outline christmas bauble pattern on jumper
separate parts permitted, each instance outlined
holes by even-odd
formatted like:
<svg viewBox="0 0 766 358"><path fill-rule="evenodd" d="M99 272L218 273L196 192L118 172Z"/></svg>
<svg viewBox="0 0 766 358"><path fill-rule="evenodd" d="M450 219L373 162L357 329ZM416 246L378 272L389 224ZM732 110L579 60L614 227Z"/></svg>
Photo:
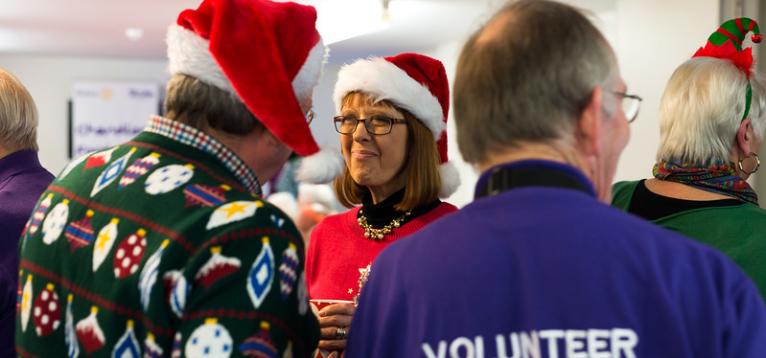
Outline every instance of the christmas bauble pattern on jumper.
<svg viewBox="0 0 766 358"><path fill-rule="evenodd" d="M241 267L241 261L234 257L230 257L222 255L220 246L215 246L210 249L211 255L210 259L203 265L195 276L195 281L207 289L219 280L236 272Z"/></svg>
<svg viewBox="0 0 766 358"><path fill-rule="evenodd" d="M185 187L184 191L184 195L186 199L185 207L197 206L212 207L220 205L225 202L225 193L231 189L229 186L224 184L217 187L198 184L190 184Z"/></svg>
<svg viewBox="0 0 766 358"><path fill-rule="evenodd" d="M162 348L157 343L155 337L153 333L149 332L144 342L144 358L162 358L164 352Z"/></svg>
<svg viewBox="0 0 766 358"><path fill-rule="evenodd" d="M263 320L260 324L260 330L256 333L248 338L238 346L240 352L243 356L261 358L278 358L278 352L272 341L270 333L270 324Z"/></svg>
<svg viewBox="0 0 766 358"><path fill-rule="evenodd" d="M207 318L205 323L195 329L186 342L184 350L185 356L191 358L216 357L226 358L230 356L232 352L233 341L231 336L226 328L217 322L216 318Z"/></svg>
<svg viewBox="0 0 766 358"><path fill-rule="evenodd" d="M279 268L280 292L283 300L286 300L292 292L297 280L297 272L299 264L299 260L296 246L291 242L283 253L282 258L282 262Z"/></svg>
<svg viewBox="0 0 766 358"><path fill-rule="evenodd" d="M216 209L211 215L206 227L208 230L245 219L254 216L256 212L256 209L262 207L263 203L259 200L254 201L237 201L226 204Z"/></svg>
<svg viewBox="0 0 766 358"><path fill-rule="evenodd" d="M98 308L92 305L90 314L85 318L81 320L76 324L75 329L78 341L81 343L84 350L89 355L103 347L105 343L105 337L97 318Z"/></svg>
<svg viewBox="0 0 766 358"><path fill-rule="evenodd" d="M180 271L174 270L166 273L163 278L170 293L169 298L169 304L173 313L180 319L183 315L187 298L191 291L191 287L186 279Z"/></svg>
<svg viewBox="0 0 766 358"><path fill-rule="evenodd" d="M171 358L181 358L182 356L182 334L179 332L177 332L174 337L171 353Z"/></svg>
<svg viewBox="0 0 766 358"><path fill-rule="evenodd" d="M112 354L112 358L141 358L141 352L139 343L136 338L134 330L134 324L133 320L127 320L126 325L126 329L114 347Z"/></svg>
<svg viewBox="0 0 766 358"><path fill-rule="evenodd" d="M165 194L174 190L188 182L192 177L194 173L194 166L190 164L183 165L175 164L171 164L155 170L146 180L145 184L145 192L151 195Z"/></svg>
<svg viewBox="0 0 766 358"><path fill-rule="evenodd" d="M126 238L117 246L113 261L114 274L116 278L121 279L125 278L135 273L138 269L144 254L147 243L146 238L146 231L143 229L138 229L135 233L130 235Z"/></svg>
<svg viewBox="0 0 766 358"><path fill-rule="evenodd" d="M90 194L91 198L99 192L117 179L125 168L131 157L136 150L136 148L131 148L128 152L107 166L97 178Z"/></svg>
<svg viewBox="0 0 766 358"><path fill-rule="evenodd" d="M53 193L50 193L45 196L45 198L34 212L31 218L28 226L27 231L30 235L34 235L37 231L44 218L46 213L52 202L54 195Z"/></svg>
<svg viewBox="0 0 766 358"><path fill-rule="evenodd" d="M27 277L26 282L23 289L22 294L20 306L20 320L22 332L25 332L27 328L32 309L33 297L33 293L32 276L30 273Z"/></svg>
<svg viewBox="0 0 766 358"><path fill-rule="evenodd" d="M69 199L64 199L61 203L57 204L50 212L45 219L42 227L43 241L46 245L50 245L57 240L63 231L68 219L69 211Z"/></svg>
<svg viewBox="0 0 766 358"><path fill-rule="evenodd" d="M265 298L270 291L274 278L274 257L272 249L270 245L268 237L262 237L262 249L254 261L247 278L247 291L253 304L256 309L260 307Z"/></svg>
<svg viewBox="0 0 766 358"><path fill-rule="evenodd" d="M73 295L69 294L67 298L67 306L65 316L65 344L67 347L67 358L76 358L79 354L79 346L74 326L74 320L72 310L73 299Z"/></svg>
<svg viewBox="0 0 766 358"><path fill-rule="evenodd" d="M60 326L61 310L58 295L53 288L55 288L53 284L49 283L36 297L33 307L33 319L35 327L35 331L39 337L44 337L52 333Z"/></svg>
<svg viewBox="0 0 766 358"><path fill-rule="evenodd" d="M136 180L147 173L150 169L159 164L160 160L160 153L153 152L142 158L137 159L129 166L127 168L118 183L118 189L122 189L131 184Z"/></svg>
<svg viewBox="0 0 766 358"><path fill-rule="evenodd" d="M84 155L86 162L83 169L85 170L102 166L108 163L111 159L112 154L119 147L115 147L90 155Z"/></svg>
<svg viewBox="0 0 766 358"><path fill-rule="evenodd" d="M100 230L97 236L93 251L92 269L95 273L108 255L118 235L118 230L119 218L112 218L109 223Z"/></svg>
<svg viewBox="0 0 766 358"><path fill-rule="evenodd" d="M165 249L169 244L169 240L165 239L157 250L149 258L143 268L139 276L139 284L140 300L144 311L146 311L150 302L151 292L157 280L161 259Z"/></svg>
<svg viewBox="0 0 766 358"><path fill-rule="evenodd" d="M70 245L70 252L73 252L77 249L90 244L94 239L94 231L91 222L94 212L93 210L87 210L85 217L82 219L71 223L67 226L64 234Z"/></svg>

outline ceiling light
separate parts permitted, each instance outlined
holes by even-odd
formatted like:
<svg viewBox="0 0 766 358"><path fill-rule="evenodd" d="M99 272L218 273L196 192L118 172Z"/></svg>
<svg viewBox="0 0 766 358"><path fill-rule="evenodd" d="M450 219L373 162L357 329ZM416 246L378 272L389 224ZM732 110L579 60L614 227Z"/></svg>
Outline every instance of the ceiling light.
<svg viewBox="0 0 766 358"><path fill-rule="evenodd" d="M144 33L143 29L134 27L130 27L132 28L126 28L125 31L125 35L129 40L133 41L137 41L141 39L143 37Z"/></svg>

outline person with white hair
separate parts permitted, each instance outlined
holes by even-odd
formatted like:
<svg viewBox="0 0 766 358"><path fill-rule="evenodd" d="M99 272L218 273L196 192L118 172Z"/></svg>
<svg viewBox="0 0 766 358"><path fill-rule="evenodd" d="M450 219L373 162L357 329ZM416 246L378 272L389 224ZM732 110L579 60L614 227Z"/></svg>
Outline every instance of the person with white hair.
<svg viewBox="0 0 766 358"><path fill-rule="evenodd" d="M740 47L747 33L752 30L754 43L760 40L757 23L747 17L727 21L710 38L707 44L675 70L666 87L660 106L660 128L661 140L653 173L655 178L617 183L614 187L613 204L659 225L681 233L718 249L730 256L756 283L762 296L766 298L766 211L758 207L758 197L746 180L759 169L758 152L762 145L766 123L766 90L763 79L752 72L752 56L750 47L743 51Z"/></svg>
<svg viewBox="0 0 766 358"><path fill-rule="evenodd" d="M18 245L20 236L39 196L53 179L53 175L40 165L37 152L38 148L37 140L38 113L33 99L21 82L5 70L0 69L0 356L10 356L14 354L13 346L14 332L14 317L18 260Z"/></svg>

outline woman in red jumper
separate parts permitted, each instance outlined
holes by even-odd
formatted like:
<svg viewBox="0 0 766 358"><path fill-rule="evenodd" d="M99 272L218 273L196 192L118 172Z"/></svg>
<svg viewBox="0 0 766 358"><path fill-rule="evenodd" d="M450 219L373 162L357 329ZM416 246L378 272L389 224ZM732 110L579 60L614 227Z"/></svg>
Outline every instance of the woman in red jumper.
<svg viewBox="0 0 766 358"><path fill-rule="evenodd" d="M355 304L374 258L389 244L414 232L442 216L457 210L454 206L438 199L452 193L459 182L456 170L447 162L446 121L449 104L449 90L445 71L441 62L426 56L410 53L390 57L359 60L342 68L335 88L334 99L339 115L334 118L335 129L340 133L341 153L346 164L342 174L335 181L334 186L340 202L351 209L343 213L327 217L312 232L308 250L306 272L309 297L313 300L344 302L327 305L318 311L321 331L319 347L324 355L337 356L345 347L347 330L355 310Z"/></svg>

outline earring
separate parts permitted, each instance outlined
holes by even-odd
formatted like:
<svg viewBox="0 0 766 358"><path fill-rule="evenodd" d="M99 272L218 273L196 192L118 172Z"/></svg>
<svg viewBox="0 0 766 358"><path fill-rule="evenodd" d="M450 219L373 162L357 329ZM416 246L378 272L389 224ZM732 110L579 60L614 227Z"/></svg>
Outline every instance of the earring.
<svg viewBox="0 0 766 358"><path fill-rule="evenodd" d="M760 161L758 155L755 153L751 152L748 156L743 159L739 159L738 164L739 170L749 175L756 173L760 166ZM748 172L743 167L743 160L752 157L750 156L754 157L755 161L755 166L753 170Z"/></svg>

